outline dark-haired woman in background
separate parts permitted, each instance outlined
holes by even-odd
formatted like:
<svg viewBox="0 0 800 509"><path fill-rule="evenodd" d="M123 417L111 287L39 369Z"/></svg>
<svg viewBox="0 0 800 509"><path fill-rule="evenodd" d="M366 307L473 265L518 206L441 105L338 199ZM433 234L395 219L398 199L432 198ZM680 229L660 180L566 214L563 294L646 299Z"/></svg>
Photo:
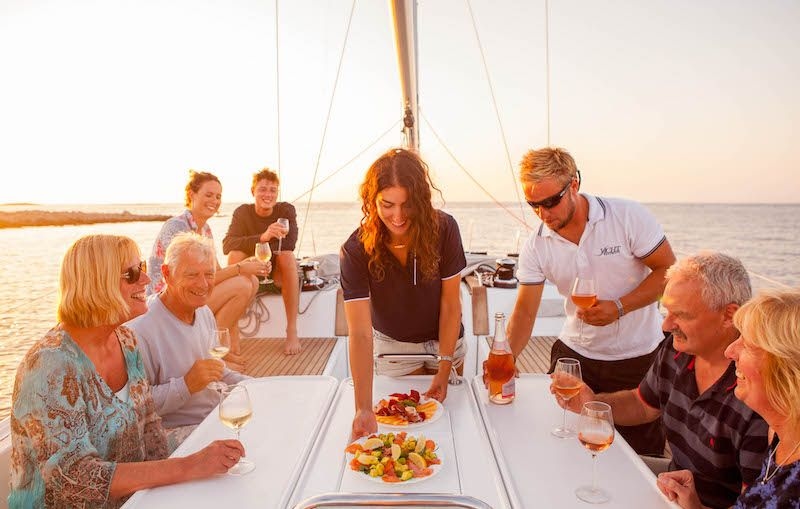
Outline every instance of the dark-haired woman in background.
<svg viewBox="0 0 800 509"><path fill-rule="evenodd" d="M341 272L349 334L350 365L355 389L356 414L352 426L352 439L376 432L377 424L372 408L373 353L431 353L443 356L439 362L405 361L379 362L376 373L394 376L413 374L434 374L426 395L442 401L446 398L449 373L453 365L461 373L465 351L461 321L460 272L467 264L456 219L432 206L432 189L439 191L432 183L427 166L415 152L395 148L383 155L371 165L360 188L363 216L360 226L342 246L340 254Z"/></svg>

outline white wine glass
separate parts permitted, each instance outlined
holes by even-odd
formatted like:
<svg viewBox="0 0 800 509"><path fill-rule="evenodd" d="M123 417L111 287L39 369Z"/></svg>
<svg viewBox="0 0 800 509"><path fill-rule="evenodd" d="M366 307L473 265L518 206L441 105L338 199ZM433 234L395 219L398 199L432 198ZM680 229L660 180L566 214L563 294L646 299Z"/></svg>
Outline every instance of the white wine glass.
<svg viewBox="0 0 800 509"><path fill-rule="evenodd" d="M219 405L219 417L222 423L235 431L236 435L236 439L240 441L240 430L252 419L252 406L246 386L242 385L234 385ZM255 464L251 461L241 456L239 461L228 470L228 473L234 475L243 475L248 473L255 469Z"/></svg>
<svg viewBox="0 0 800 509"><path fill-rule="evenodd" d="M555 428L550 432L555 436L561 438L570 438L576 436L576 432L567 426L566 415L566 403L573 397L579 393L583 385L580 362L576 359L572 358L560 358L556 361L556 365L553 374L553 387L556 395L564 401L563 416L561 426Z"/></svg>
<svg viewBox="0 0 800 509"><path fill-rule="evenodd" d="M230 352L230 336L228 328L221 328L215 330L214 336L208 353L214 358L224 363L223 358ZM218 391L221 393L227 390L228 387L226 383L221 381L213 381L208 384L208 388Z"/></svg>
<svg viewBox="0 0 800 509"><path fill-rule="evenodd" d="M284 235L287 235L289 231L289 220L286 218L278 218L277 223L285 230ZM278 241L278 252L281 252L282 245L282 241L283 237L280 237Z"/></svg>
<svg viewBox="0 0 800 509"><path fill-rule="evenodd" d="M270 262L272 257L272 251L269 242L261 242L256 244L255 249L255 257L260 261L266 263ZM273 282L273 280L267 276L265 276L261 279L261 283L269 284Z"/></svg>
<svg viewBox="0 0 800 509"><path fill-rule="evenodd" d="M593 306L597 300L597 283L595 278L578 276L574 281L571 294L571 300L579 309L586 310ZM583 328L584 322L581 320L579 336L579 342L583 342Z"/></svg>
<svg viewBox="0 0 800 509"><path fill-rule="evenodd" d="M612 413L610 405L597 401L592 401L584 404L581 411L578 428L578 438L580 442L592 455L592 486L580 486L575 492L577 497L586 502L596 504L608 502L611 498L609 494L597 485L596 464L597 455L610 447L614 440L615 432Z"/></svg>

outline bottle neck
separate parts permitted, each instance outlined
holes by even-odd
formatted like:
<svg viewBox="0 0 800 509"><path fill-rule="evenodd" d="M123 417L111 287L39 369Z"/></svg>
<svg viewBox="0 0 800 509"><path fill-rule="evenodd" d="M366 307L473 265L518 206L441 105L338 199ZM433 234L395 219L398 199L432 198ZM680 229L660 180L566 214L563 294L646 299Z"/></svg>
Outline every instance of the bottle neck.
<svg viewBox="0 0 800 509"><path fill-rule="evenodd" d="M497 351L502 351L511 352L510 346L507 340L506 333L505 325L505 321L504 317L502 318L495 318L495 334L492 343L491 349Z"/></svg>

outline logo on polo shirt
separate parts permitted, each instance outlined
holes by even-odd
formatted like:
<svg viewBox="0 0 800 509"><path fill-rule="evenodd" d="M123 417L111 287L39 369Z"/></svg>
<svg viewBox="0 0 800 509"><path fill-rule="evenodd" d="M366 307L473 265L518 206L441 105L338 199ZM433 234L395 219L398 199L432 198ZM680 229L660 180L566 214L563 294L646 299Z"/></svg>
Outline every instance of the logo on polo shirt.
<svg viewBox="0 0 800 509"><path fill-rule="evenodd" d="M599 256L606 256L619 254L621 246L617 245L618 246L609 246L601 248L599 252Z"/></svg>

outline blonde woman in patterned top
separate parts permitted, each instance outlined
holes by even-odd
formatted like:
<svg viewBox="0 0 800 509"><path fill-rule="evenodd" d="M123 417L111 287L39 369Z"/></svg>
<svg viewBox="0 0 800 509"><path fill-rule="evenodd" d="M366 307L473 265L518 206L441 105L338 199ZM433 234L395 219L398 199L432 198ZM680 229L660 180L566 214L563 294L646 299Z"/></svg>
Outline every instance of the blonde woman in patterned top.
<svg viewBox="0 0 800 509"><path fill-rule="evenodd" d="M68 249L61 266L58 324L29 350L18 368L12 400L11 429L12 434L11 487L8 503L10 508L47 507L118 507L136 490L202 478L225 472L245 452L237 440L217 441L191 456L169 459L166 437L154 405L133 331L121 324L146 312L145 287L149 280L137 246L130 238L110 235L91 235L79 239Z"/></svg>

